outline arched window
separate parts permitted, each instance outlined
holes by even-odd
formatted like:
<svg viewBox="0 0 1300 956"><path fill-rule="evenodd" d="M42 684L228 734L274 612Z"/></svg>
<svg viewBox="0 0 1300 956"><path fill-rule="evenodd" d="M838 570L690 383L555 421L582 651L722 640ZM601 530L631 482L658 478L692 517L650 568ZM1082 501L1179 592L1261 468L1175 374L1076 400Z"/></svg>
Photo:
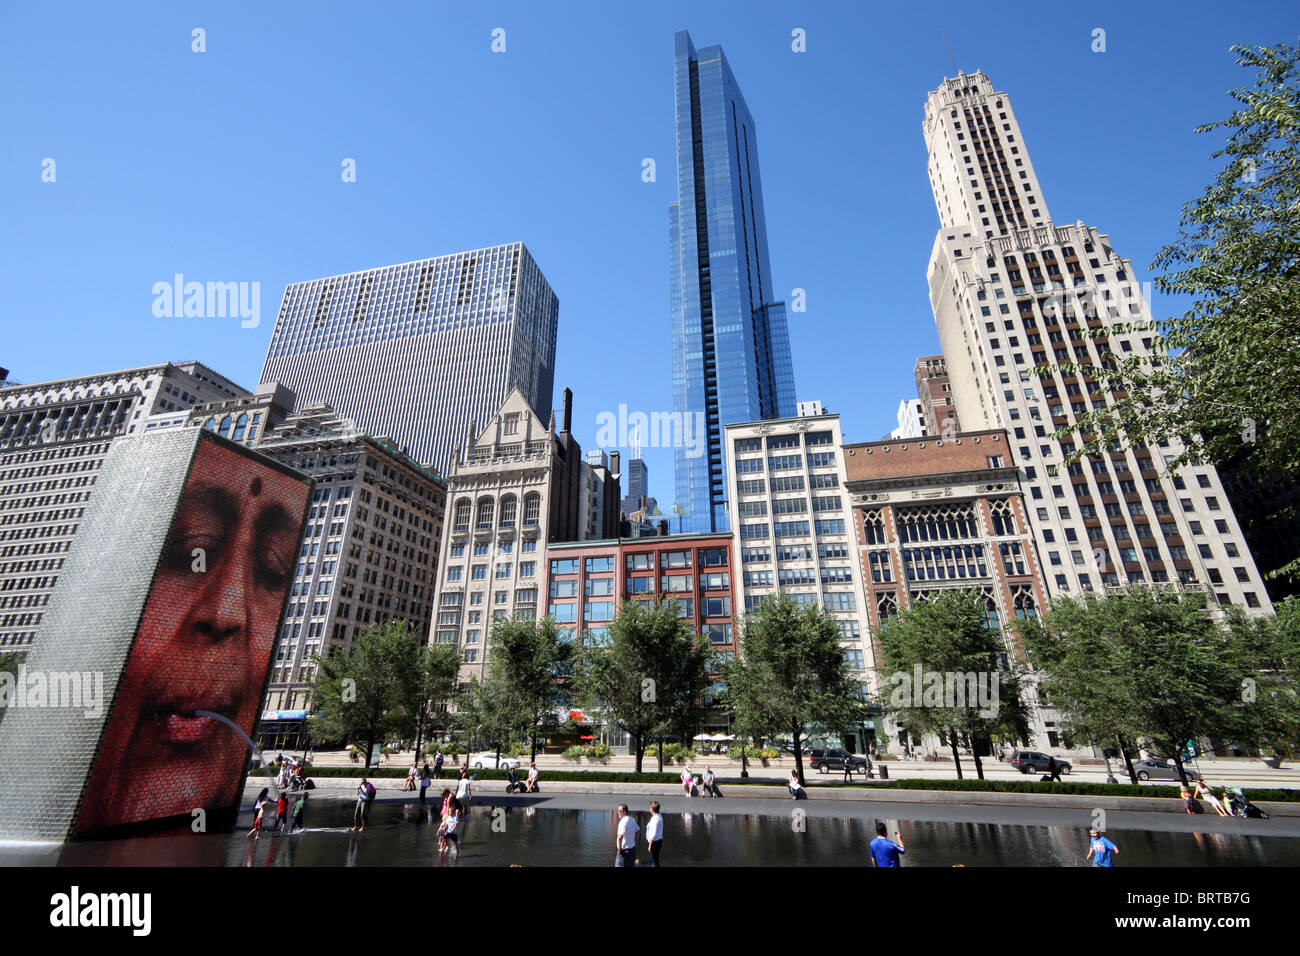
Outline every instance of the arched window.
<svg viewBox="0 0 1300 956"><path fill-rule="evenodd" d="M215 430L216 426L216 421L214 417L210 417L203 423L203 428L209 430Z"/></svg>
<svg viewBox="0 0 1300 956"><path fill-rule="evenodd" d="M226 415L222 420L218 430L218 434L224 437L229 436L232 425L232 416Z"/></svg>
<svg viewBox="0 0 1300 956"><path fill-rule="evenodd" d="M539 524L540 516L540 502L541 498L540 494L534 492L529 494L525 498L524 518L523 522L525 526L535 526Z"/></svg>
<svg viewBox="0 0 1300 956"><path fill-rule="evenodd" d="M469 528L471 509L471 503L468 498L461 498L456 502L454 515L453 530L459 532L467 532Z"/></svg>
<svg viewBox="0 0 1300 956"><path fill-rule="evenodd" d="M494 509L494 502L492 498L484 497L479 500L477 507L476 530L491 530L493 525Z"/></svg>
<svg viewBox="0 0 1300 956"><path fill-rule="evenodd" d="M1016 534L1016 530L1012 505L1007 499L990 499L989 504L991 521L994 535L999 536Z"/></svg>
<svg viewBox="0 0 1300 956"><path fill-rule="evenodd" d="M512 528L516 526L517 499L512 494L502 498L499 521L500 528Z"/></svg>
<svg viewBox="0 0 1300 956"><path fill-rule="evenodd" d="M235 425L234 431L231 437L236 441L242 441L244 437L248 421L248 415L245 413L239 416Z"/></svg>
<svg viewBox="0 0 1300 956"><path fill-rule="evenodd" d="M1017 585L1013 591L1013 604L1015 616L1019 618L1036 618L1038 613L1032 589L1029 585Z"/></svg>

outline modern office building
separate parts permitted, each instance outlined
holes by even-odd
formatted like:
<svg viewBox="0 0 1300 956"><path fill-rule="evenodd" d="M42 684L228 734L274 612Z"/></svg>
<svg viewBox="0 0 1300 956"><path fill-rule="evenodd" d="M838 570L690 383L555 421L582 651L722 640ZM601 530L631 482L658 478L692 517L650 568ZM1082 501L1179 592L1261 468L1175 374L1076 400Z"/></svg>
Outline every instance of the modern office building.
<svg viewBox="0 0 1300 956"><path fill-rule="evenodd" d="M930 294L960 427L973 432L1005 430L1026 489L1030 520L1051 594L1074 594L1127 583L1174 584L1207 589L1219 605L1235 604L1259 614L1272 606L1215 468L1195 467L1169 472L1180 447L1115 443L1103 454L1066 466L1062 459L1075 450L1074 438L1049 436L1111 398L1087 374L1038 374L1034 369L1048 363L1102 364L1109 356L1137 357L1151 352L1150 336L1124 330L1123 323L1152 321L1130 261L1117 255L1108 236L1081 222L1059 227L1052 222L1009 98L981 72L950 78L928 96L922 128L929 153L928 170L941 223L928 268Z"/></svg>
<svg viewBox="0 0 1300 956"><path fill-rule="evenodd" d="M897 412L898 426L890 432L888 439L901 439L925 437L928 433L924 408L920 399L905 399L900 402Z"/></svg>
<svg viewBox="0 0 1300 956"><path fill-rule="evenodd" d="M732 510L733 552L739 556L740 589L744 612L755 610L765 598L782 591L801 603L816 604L830 612L840 626L845 658L869 687L874 686L875 652L868 639L869 627L851 505L845 484L846 476L839 415L825 414L728 425L725 430L728 455L728 492Z"/></svg>
<svg viewBox="0 0 1300 956"><path fill-rule="evenodd" d="M445 256L291 284L286 289L260 380L284 384L305 404L327 403L366 433L387 435L414 459L444 474L451 466L455 446L464 444L496 411L512 388L518 388L532 408L551 408L559 302L526 247L519 242Z"/></svg>
<svg viewBox="0 0 1300 956"><path fill-rule="evenodd" d="M369 435L326 405L308 405L256 442L255 451L315 480L306 527L299 547L287 611L277 644L259 731L268 746L294 748L302 745L303 723L310 705L310 690L316 669L313 656L327 656L335 648L349 649L360 627L404 619L422 639L431 620L445 510L446 481L402 452L390 439Z"/></svg>
<svg viewBox="0 0 1300 956"><path fill-rule="evenodd" d="M924 434L932 436L954 437L961 430L943 355L918 357L914 370L918 396L921 401L925 426Z"/></svg>
<svg viewBox="0 0 1300 956"><path fill-rule="evenodd" d="M1046 606L1047 594L1015 461L1004 430L964 434L954 439L935 437L844 445L843 453L847 499L851 504L858 559L865 590L862 626L875 637L887 619L944 589L975 589L983 593L989 622L1007 636L1007 654L1022 654L1006 625L1016 617L1038 616ZM1039 705L1033 696L1034 732L1057 748L1055 711Z"/></svg>
<svg viewBox="0 0 1300 956"><path fill-rule="evenodd" d="M539 590L546 587L545 551L549 542L580 540L584 461L580 447L571 434L571 393L565 388L561 430L557 432L554 412L544 421L515 388L470 444L457 449L448 479L448 518L444 526L441 550L442 569L437 583L435 617L430 632L430 642L462 646L462 682L481 675L493 620L502 619L537 620Z"/></svg>
<svg viewBox="0 0 1300 956"><path fill-rule="evenodd" d="M676 501L686 508L686 528L694 533L727 530L725 454L722 431L725 424L795 415L795 386L784 302L777 301L771 274L754 122L720 45L695 50L688 32L675 33L675 91L678 200L669 206L671 323L672 327L674 410L683 426L701 430L708 436L701 449L678 440L675 452Z"/></svg>
<svg viewBox="0 0 1300 956"><path fill-rule="evenodd" d="M730 534L685 534L626 539L553 543L546 549L546 576L541 583L548 598L546 612L581 643L599 646L608 642L607 628L623 602L668 597L678 600L678 612L701 637L701 644L719 655L734 655L733 615L737 612L735 572ZM627 747L629 738L615 726L600 723L596 715L589 715L591 732L613 747ZM725 730L726 714L713 710L705 720L705 730Z"/></svg>
<svg viewBox="0 0 1300 956"><path fill-rule="evenodd" d="M161 414L184 415L194 404L247 397L249 392L198 362L168 363L24 385L12 384L0 389L0 649L25 648L33 643L66 556L96 482L99 467L114 438L144 432L151 416Z"/></svg>

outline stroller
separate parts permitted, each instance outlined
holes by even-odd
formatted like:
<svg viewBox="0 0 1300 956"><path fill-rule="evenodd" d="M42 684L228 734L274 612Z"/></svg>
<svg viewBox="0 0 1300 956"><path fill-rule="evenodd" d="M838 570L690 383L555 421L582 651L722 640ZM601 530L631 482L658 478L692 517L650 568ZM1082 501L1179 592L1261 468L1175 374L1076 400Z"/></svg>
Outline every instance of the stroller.
<svg viewBox="0 0 1300 956"><path fill-rule="evenodd" d="M1269 819L1268 814L1250 802L1241 788L1233 787L1224 789L1224 799L1234 816L1257 819Z"/></svg>
<svg viewBox="0 0 1300 956"><path fill-rule="evenodd" d="M508 780L506 790L507 794L527 792L525 782L518 779L513 768L507 770Z"/></svg>

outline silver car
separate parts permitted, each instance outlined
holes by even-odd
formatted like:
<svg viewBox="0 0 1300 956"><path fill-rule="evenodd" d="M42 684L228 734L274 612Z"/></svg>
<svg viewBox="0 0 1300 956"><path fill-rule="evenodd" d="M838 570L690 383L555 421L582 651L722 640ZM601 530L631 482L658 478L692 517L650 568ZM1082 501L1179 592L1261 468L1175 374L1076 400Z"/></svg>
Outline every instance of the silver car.
<svg viewBox="0 0 1300 956"><path fill-rule="evenodd" d="M521 766L521 761L502 754L498 765L496 752L482 752L470 756L466 762L467 766L477 769L492 768L504 770L517 769Z"/></svg>
<svg viewBox="0 0 1300 956"><path fill-rule="evenodd" d="M1152 758L1134 762L1133 768L1139 780L1179 780L1177 768L1172 764L1162 760ZM1201 777L1195 770L1184 767L1186 775L1189 780L1197 780Z"/></svg>

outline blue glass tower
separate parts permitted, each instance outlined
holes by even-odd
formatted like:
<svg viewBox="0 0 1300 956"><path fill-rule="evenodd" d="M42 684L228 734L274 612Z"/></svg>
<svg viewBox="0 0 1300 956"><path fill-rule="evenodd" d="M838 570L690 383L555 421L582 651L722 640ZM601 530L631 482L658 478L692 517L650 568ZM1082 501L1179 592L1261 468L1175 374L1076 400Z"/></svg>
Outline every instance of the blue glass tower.
<svg viewBox="0 0 1300 956"><path fill-rule="evenodd" d="M794 380L784 303L773 298L754 122L720 46L714 45L696 51L686 30L675 33L675 86L678 201L669 205L674 411L696 440L675 442L676 501L686 509L683 531L728 531L723 425L796 414ZM694 433L702 423L705 435Z"/></svg>

